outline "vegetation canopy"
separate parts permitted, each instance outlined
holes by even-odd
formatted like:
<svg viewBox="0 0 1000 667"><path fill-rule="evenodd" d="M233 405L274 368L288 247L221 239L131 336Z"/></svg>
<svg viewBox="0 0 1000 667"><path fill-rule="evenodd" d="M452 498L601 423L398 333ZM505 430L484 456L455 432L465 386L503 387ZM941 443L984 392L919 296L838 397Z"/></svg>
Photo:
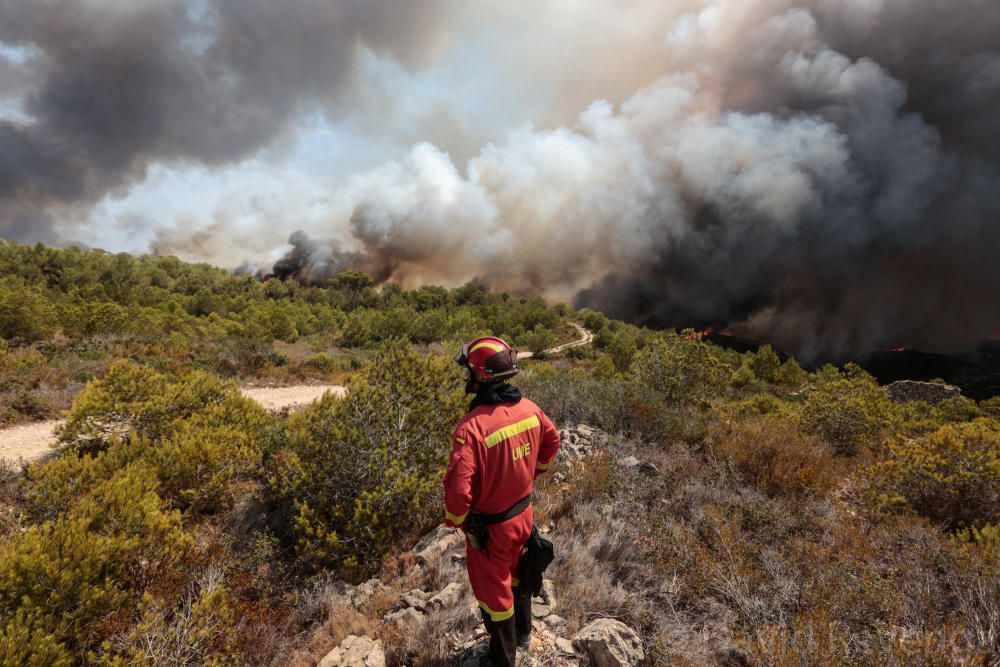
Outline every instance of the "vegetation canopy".
<svg viewBox="0 0 1000 667"><path fill-rule="evenodd" d="M549 527L562 555L552 567L561 616L570 632L595 617L618 617L640 632L652 665L993 664L1000 662L1000 413L996 399L978 403L961 397L938 403L892 403L873 378L855 366L808 371L766 346L746 354L724 349L687 332L644 330L590 311L488 292L473 284L453 289L374 284L365 274L345 273L320 286L257 280L175 260L0 243L0 424L66 416L53 456L24 467L0 466L0 665L312 665L347 634L374 634L385 642L390 664L448 664L456 647L396 630L382 620L412 588L443 587L445 565L417 566L408 550L442 519L441 484L453 427L465 409L464 378L450 359L460 340L490 332L536 352L577 337L571 321L592 331L594 344L523 362L517 384L567 432L566 453L556 463L556 476L538 481L536 521ZM266 411L241 393L239 383L344 383L347 388L292 413ZM369 602L338 607L347 585L375 575ZM442 616L447 632L458 633L462 624Z"/></svg>

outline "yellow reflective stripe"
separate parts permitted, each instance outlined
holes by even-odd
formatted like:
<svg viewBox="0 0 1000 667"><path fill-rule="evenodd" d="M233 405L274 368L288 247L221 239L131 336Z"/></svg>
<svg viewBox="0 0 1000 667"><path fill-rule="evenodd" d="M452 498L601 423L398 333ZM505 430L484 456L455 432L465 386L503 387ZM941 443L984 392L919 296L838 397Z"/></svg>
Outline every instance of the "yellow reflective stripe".
<svg viewBox="0 0 1000 667"><path fill-rule="evenodd" d="M454 440L460 443L460 444L464 444L465 443L465 439L464 438L459 436L455 436Z"/></svg>
<svg viewBox="0 0 1000 667"><path fill-rule="evenodd" d="M489 615L492 621L499 622L506 620L512 617L514 613L513 605L510 609L503 611L494 611L487 606L484 602L477 600L480 607L482 609Z"/></svg>
<svg viewBox="0 0 1000 667"><path fill-rule="evenodd" d="M504 351L504 347L496 343L485 341L480 343L469 349L468 353L470 354L475 351L481 348L486 347L490 348L496 352L500 352Z"/></svg>
<svg viewBox="0 0 1000 667"><path fill-rule="evenodd" d="M536 469L540 470L545 471L549 470L551 468L552 462L547 463L537 462L536 463Z"/></svg>
<svg viewBox="0 0 1000 667"><path fill-rule="evenodd" d="M519 579L515 577L512 577L512 587L518 587L520 583Z"/></svg>
<svg viewBox="0 0 1000 667"><path fill-rule="evenodd" d="M456 525L461 525L464 521L467 516L468 511L464 514L459 516L452 514L446 509L445 512L445 518L449 521Z"/></svg>
<svg viewBox="0 0 1000 667"><path fill-rule="evenodd" d="M513 437L529 430L540 427L540 422L537 415L533 415L528 418L501 428L488 435L485 442L487 448L491 448L503 441Z"/></svg>

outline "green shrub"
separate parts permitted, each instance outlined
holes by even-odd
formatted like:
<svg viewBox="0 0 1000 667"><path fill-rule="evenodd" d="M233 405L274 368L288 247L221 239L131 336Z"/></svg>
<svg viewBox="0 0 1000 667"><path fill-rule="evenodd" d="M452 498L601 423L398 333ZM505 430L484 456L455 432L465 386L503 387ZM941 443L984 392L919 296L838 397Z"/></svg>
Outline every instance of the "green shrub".
<svg viewBox="0 0 1000 667"><path fill-rule="evenodd" d="M849 364L843 373L832 367L828 366L816 374L814 388L809 394L802 411L802 423L805 430L822 437L832 444L838 454L852 455L862 447L875 444L882 429L888 422L889 402L885 393L872 377L853 364Z"/></svg>
<svg viewBox="0 0 1000 667"><path fill-rule="evenodd" d="M950 422L962 422L971 421L984 415L975 401L961 396L956 396L940 402L935 407L942 420Z"/></svg>
<svg viewBox="0 0 1000 667"><path fill-rule="evenodd" d="M772 415L790 419L794 418L791 407L784 401L771 394L761 392L746 399L729 404L726 408L727 412L738 418L757 417Z"/></svg>
<svg viewBox="0 0 1000 667"><path fill-rule="evenodd" d="M236 385L205 372L193 371L174 381L150 368L128 360L118 360L111 365L102 379L93 381L75 400L67 421L59 430L59 442L64 447L73 447L85 452L105 449L114 437L122 437L132 432L156 442L171 435L182 425L224 426L254 434L266 425L267 419L263 409L250 399L244 397Z"/></svg>
<svg viewBox="0 0 1000 667"><path fill-rule="evenodd" d="M740 388L747 387L759 382L759 378L756 375L749 360L744 360L731 375L730 380L733 386Z"/></svg>
<svg viewBox="0 0 1000 667"><path fill-rule="evenodd" d="M799 389L806 382L808 375L794 358L788 358L781 366L777 374L777 384L788 389Z"/></svg>
<svg viewBox="0 0 1000 667"><path fill-rule="evenodd" d="M30 419L38 421L46 419L55 416L56 412L52 404L45 399L28 391L20 391L11 402L10 406L13 410Z"/></svg>
<svg viewBox="0 0 1000 667"><path fill-rule="evenodd" d="M340 369L340 363L336 357L323 353L318 353L310 358L306 363L307 366L322 373L332 373Z"/></svg>
<svg viewBox="0 0 1000 667"><path fill-rule="evenodd" d="M73 657L69 650L52 635L39 628L32 628L32 620L24 610L19 610L4 621L0 621L0 667L70 667L73 663Z"/></svg>
<svg viewBox="0 0 1000 667"><path fill-rule="evenodd" d="M41 340L49 336L56 326L56 313L49 299L39 290L23 287L6 287L0 282L0 338L15 339L31 342Z"/></svg>
<svg viewBox="0 0 1000 667"><path fill-rule="evenodd" d="M567 372L552 366L539 364L532 366L530 374L526 374L519 384L524 394L540 405L553 421L560 426L568 426L583 423L598 427L610 433L619 434L633 433L634 427L634 414L630 411L628 396L631 391L627 382L618 379L592 375L580 369L573 369Z"/></svg>
<svg viewBox="0 0 1000 667"><path fill-rule="evenodd" d="M893 439L886 443L881 459L866 470L865 477L882 503L908 507L950 529L981 527L1000 520L1000 424L989 419L968 423L944 426L934 433L917 439Z"/></svg>
<svg viewBox="0 0 1000 667"><path fill-rule="evenodd" d="M755 352L747 355L747 360L756 377L766 382L774 384L779 382L781 370L781 361L777 354L770 345L764 345Z"/></svg>
<svg viewBox="0 0 1000 667"><path fill-rule="evenodd" d="M191 591L175 609L161 600L146 594L143 601L145 609L140 619L124 635L105 645L106 656L104 663L108 667L159 667L163 665L210 667L222 667L240 664L233 638L234 617L227 591L217 579L210 578L200 586Z"/></svg>
<svg viewBox="0 0 1000 667"><path fill-rule="evenodd" d="M11 370L16 366L16 359L11 355L7 341L4 338L0 337L0 372Z"/></svg>
<svg viewBox="0 0 1000 667"><path fill-rule="evenodd" d="M963 550L968 552L974 548L978 551L985 563L990 564L1000 575L1000 524L988 524L980 528L972 527L957 531L954 537Z"/></svg>
<svg viewBox="0 0 1000 667"><path fill-rule="evenodd" d="M989 416L995 419L1000 419L1000 396L995 396L991 398L980 402L980 408L986 416Z"/></svg>
<svg viewBox="0 0 1000 667"><path fill-rule="evenodd" d="M539 328L528 335L525 342L529 350L536 355L541 355L547 350L555 346L556 342L556 338L553 332L547 329Z"/></svg>
<svg viewBox="0 0 1000 667"><path fill-rule="evenodd" d="M636 383L653 391L667 401L678 402L705 401L717 397L723 388L726 377L723 365L711 354L711 347L699 340L688 340L673 332L657 338L649 345L637 353L631 364L630 376Z"/></svg>
<svg viewBox="0 0 1000 667"><path fill-rule="evenodd" d="M449 435L463 412L462 383L453 365L446 359L421 356L399 340L382 347L348 385L349 391L343 398L330 394L289 418L284 436L286 446L270 458L270 484L279 507L289 519L299 553L315 564L339 565L348 571L372 572L390 548L440 521L440 481L450 449Z"/></svg>
<svg viewBox="0 0 1000 667"><path fill-rule="evenodd" d="M157 473L160 495L175 507L189 513L210 514L231 506L238 480L248 478L260 467L262 452L259 431L248 431L227 426L209 426L183 425L159 446L152 449L148 458Z"/></svg>
<svg viewBox="0 0 1000 667"><path fill-rule="evenodd" d="M149 453L150 447L148 440L134 436L130 439L116 440L105 450L92 455L75 456L71 453L34 463L27 471L29 482L25 506L30 517L37 522L52 520L68 512L79 499L86 496L94 487L109 480L134 465L148 472L150 467L139 465L139 461Z"/></svg>
<svg viewBox="0 0 1000 667"><path fill-rule="evenodd" d="M131 467L105 483L97 485L66 514L11 537L0 545L0 619L18 613L35 638L40 633L52 637L42 644L49 651L57 642L79 656L100 642L112 616L131 614L131 607L149 584L174 568L190 551L192 540L181 531L179 515L162 511L160 498L154 493L155 483L150 472Z"/></svg>
<svg viewBox="0 0 1000 667"><path fill-rule="evenodd" d="M195 424L181 424L176 431L155 445L147 438L136 434L113 440L105 450L77 455L68 454L35 464L29 471L32 482L27 502L30 514L38 519L50 519L67 510L75 499L95 485L111 478L127 467L136 465L148 470L156 477L158 494L173 507L192 514L211 514L230 505L239 480L250 476L260 465L262 452L258 434L223 426L203 426Z"/></svg>

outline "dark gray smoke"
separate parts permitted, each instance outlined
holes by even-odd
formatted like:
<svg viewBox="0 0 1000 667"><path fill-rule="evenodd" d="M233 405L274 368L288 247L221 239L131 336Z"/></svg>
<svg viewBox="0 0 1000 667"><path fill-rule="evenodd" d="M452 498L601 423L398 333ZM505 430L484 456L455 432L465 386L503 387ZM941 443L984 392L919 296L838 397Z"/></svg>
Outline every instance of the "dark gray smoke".
<svg viewBox="0 0 1000 667"><path fill-rule="evenodd" d="M16 70L30 70L32 84L24 105L25 121L0 120L0 236L21 240L52 240L54 220L142 180L150 164L183 162L214 165L245 159L280 136L301 113L319 108L334 113L352 85L354 63L365 48L407 64L421 64L436 47L441 13L452 0L410 3L364 0L101 0L0 0L0 42L25 49L29 59ZM1 59L0 75L13 64Z"/></svg>
<svg viewBox="0 0 1000 667"><path fill-rule="evenodd" d="M258 279L265 280L273 278L284 280L293 280L307 285L322 286L331 278L343 272L359 270L372 273L382 281L389 277L384 271L380 273L378 266L362 253L337 251L330 243L314 240L302 231L295 231L287 242L293 247L271 267L252 269L248 266L242 267L236 272L246 274L253 273Z"/></svg>

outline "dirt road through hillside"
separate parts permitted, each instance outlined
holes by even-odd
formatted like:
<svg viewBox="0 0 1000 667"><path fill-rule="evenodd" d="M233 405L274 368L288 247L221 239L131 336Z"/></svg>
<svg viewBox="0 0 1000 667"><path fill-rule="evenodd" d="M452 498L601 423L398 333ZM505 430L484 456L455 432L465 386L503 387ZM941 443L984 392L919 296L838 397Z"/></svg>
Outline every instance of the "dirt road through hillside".
<svg viewBox="0 0 1000 667"><path fill-rule="evenodd" d="M55 441L55 430L63 421L54 420L16 426L11 428L0 430L0 459L33 461L52 451L51 446ZM288 387L245 387L243 393L269 410L294 409L307 405L320 397L328 390L342 395L347 389L338 385L304 385Z"/></svg>
<svg viewBox="0 0 1000 667"><path fill-rule="evenodd" d="M22 425L0 430L0 459L33 461L52 451L51 446L55 441L55 430L63 421L57 420ZM259 403L267 410L294 409L311 403L322 396L324 392L329 391L339 394L346 392L346 388L339 385L302 385L287 387L243 387L244 394ZM581 326L573 323L581 338L545 351L547 355L557 354L570 348L590 344L594 338L593 333ZM534 355L527 351L519 354L520 359L529 359Z"/></svg>
<svg viewBox="0 0 1000 667"><path fill-rule="evenodd" d="M558 354L568 349L582 346L590 344L593 340L594 334L579 324L573 323L569 323L576 329L580 336L580 338L570 342L545 350L545 355L553 355ZM529 359L535 356L532 352L528 351L522 352L518 351L518 359Z"/></svg>

